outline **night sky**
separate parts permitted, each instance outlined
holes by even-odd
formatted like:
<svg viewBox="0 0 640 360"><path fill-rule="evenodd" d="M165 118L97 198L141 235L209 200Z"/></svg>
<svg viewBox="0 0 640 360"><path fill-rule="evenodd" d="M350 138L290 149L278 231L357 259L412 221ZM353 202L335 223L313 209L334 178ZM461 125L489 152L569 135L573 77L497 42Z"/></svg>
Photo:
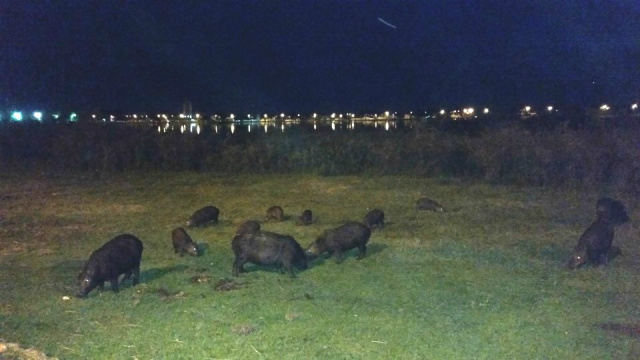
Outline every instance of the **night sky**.
<svg viewBox="0 0 640 360"><path fill-rule="evenodd" d="M524 104L593 106L605 102L624 106L640 99L640 0L468 1L302 1L158 1L50 1L0 0L0 108L28 107L57 110L180 111L184 100L190 99L196 112L326 112L402 111L471 106L514 109Z"/></svg>

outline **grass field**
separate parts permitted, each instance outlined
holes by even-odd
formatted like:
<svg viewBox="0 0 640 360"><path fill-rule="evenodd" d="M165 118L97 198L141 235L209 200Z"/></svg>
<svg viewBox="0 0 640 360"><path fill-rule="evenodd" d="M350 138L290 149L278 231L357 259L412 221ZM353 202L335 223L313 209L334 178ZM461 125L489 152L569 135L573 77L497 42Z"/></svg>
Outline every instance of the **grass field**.
<svg viewBox="0 0 640 360"><path fill-rule="evenodd" d="M370 359L629 359L640 358L640 248L637 230L629 223L617 229L615 243L623 252L606 267L584 267L572 272L563 267L578 238L594 218L597 195L580 191L498 187L405 177L321 177L301 175L219 177L208 174L184 173L127 174L87 179L76 176L47 179L35 176L17 178L6 175L0 180L0 211L5 220L0 227L0 340L35 348L60 359L301 359L305 358ZM290 218L283 222L263 221L262 229L293 235L305 248L320 232L349 220L361 220L370 207L385 210L387 227L373 233L366 257L358 262L354 250L341 265L330 259L318 259L294 278L270 268L245 265L248 272L235 279L231 275L233 256L229 245L237 225L247 219L263 220L266 208L278 204ZM92 251L117 234L131 232L144 242L140 286L123 285L119 294L95 290L85 300L73 298L74 282L82 265ZM183 224L194 210L209 203L221 208L220 224L186 231L206 250L201 257L180 257L172 252L170 230ZM446 213L417 212L413 205L420 196L433 197L451 210ZM312 210L317 222L305 227L294 225L295 216L307 208ZM629 207L632 224L638 224L638 215Z"/></svg>

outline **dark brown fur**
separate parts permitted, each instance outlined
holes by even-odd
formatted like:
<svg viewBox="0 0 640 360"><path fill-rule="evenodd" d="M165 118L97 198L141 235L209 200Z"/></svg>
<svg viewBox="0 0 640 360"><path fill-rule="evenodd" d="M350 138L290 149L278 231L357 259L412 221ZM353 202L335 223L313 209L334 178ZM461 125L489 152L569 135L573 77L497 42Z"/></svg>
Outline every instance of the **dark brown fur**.
<svg viewBox="0 0 640 360"><path fill-rule="evenodd" d="M364 218L364 224L370 228L371 229L380 228L384 227L384 219L385 215L383 211L379 209L373 209L366 214Z"/></svg>
<svg viewBox="0 0 640 360"><path fill-rule="evenodd" d="M105 281L109 281L114 292L118 292L118 279L119 275L125 274L123 281L133 276L133 286L139 283L139 272L141 257L143 249L143 243L136 237L129 234L123 234L115 237L93 252L84 266L77 279L76 292L76 297L86 297L96 286L103 290Z"/></svg>
<svg viewBox="0 0 640 360"><path fill-rule="evenodd" d="M303 211L299 217L296 222L297 225L301 225L305 226L311 224L313 220L312 218L312 214L311 210L308 210L308 209Z"/></svg>
<svg viewBox="0 0 640 360"><path fill-rule="evenodd" d="M416 208L419 210L425 210L437 212L446 212L446 209L444 207L434 200L427 198L420 198L416 203Z"/></svg>
<svg viewBox="0 0 640 360"><path fill-rule="evenodd" d="M232 272L234 276L238 276L240 272L244 272L243 266L247 261L258 265L275 266L280 268L285 271L289 271L292 277L296 277L293 268L294 266L302 269L307 269L307 259L302 248L296 240L291 236L259 231L254 233L247 233L240 235L236 235L232 241L232 248L235 255Z"/></svg>
<svg viewBox="0 0 640 360"><path fill-rule="evenodd" d="M198 256L198 250L197 245L186 232L183 228L179 227L172 231L172 243L174 248L174 252L179 254L181 256L188 254L192 256Z"/></svg>
<svg viewBox="0 0 640 360"><path fill-rule="evenodd" d="M278 206L273 206L268 209L267 208L266 217L268 219L274 219L278 221L283 221L284 219L284 213L282 207Z"/></svg>
<svg viewBox="0 0 640 360"><path fill-rule="evenodd" d="M218 222L219 210L216 206L206 206L194 212L186 223L187 227L194 227L205 226L209 223L214 223L214 224Z"/></svg>
<svg viewBox="0 0 640 360"><path fill-rule="evenodd" d="M254 220L248 220L239 225L236 231L236 235L241 235L247 233L254 233L260 231L261 227L260 223Z"/></svg>
<svg viewBox="0 0 640 360"><path fill-rule="evenodd" d="M362 259L365 255L366 251L366 245L369 240L372 231L365 225L357 222L349 222L339 227L325 231L309 246L305 253L310 258L314 258L326 252L330 254L335 254L336 258L336 262L340 263L342 260L342 253L351 249L358 248L359 252L358 259Z"/></svg>
<svg viewBox="0 0 640 360"><path fill-rule="evenodd" d="M598 219L588 227L579 239L567 264L567 268L574 269L588 262L596 264L606 264L608 260L607 255L610 250L614 236L614 224L608 219L606 215L600 215Z"/></svg>

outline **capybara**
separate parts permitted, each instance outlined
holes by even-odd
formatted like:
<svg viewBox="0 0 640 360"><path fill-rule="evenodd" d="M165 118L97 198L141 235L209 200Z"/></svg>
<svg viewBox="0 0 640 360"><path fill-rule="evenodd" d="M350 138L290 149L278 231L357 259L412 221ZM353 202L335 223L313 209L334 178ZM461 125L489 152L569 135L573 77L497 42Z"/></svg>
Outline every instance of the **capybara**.
<svg viewBox="0 0 640 360"><path fill-rule="evenodd" d="M624 206L620 201L607 197L603 197L597 201L596 208L596 216L600 217L600 215L605 213L613 225L620 225L630 221Z"/></svg>
<svg viewBox="0 0 640 360"><path fill-rule="evenodd" d="M416 202L416 208L419 210L425 210L437 212L446 212L446 209L444 207L434 200L425 197L420 199Z"/></svg>
<svg viewBox="0 0 640 360"><path fill-rule="evenodd" d="M336 228L324 231L309 247L305 253L310 260L326 252L330 254L335 254L337 263L342 262L342 253L349 250L357 247L359 251L358 259L362 259L365 255L366 251L366 245L369 240L372 231L364 224L356 222L349 222Z"/></svg>
<svg viewBox="0 0 640 360"><path fill-rule="evenodd" d="M247 233L254 233L260 231L261 227L260 223L254 220L248 220L239 225L236 231L236 235L241 235Z"/></svg>
<svg viewBox="0 0 640 360"><path fill-rule="evenodd" d="M133 275L133 286L139 283L139 272L141 257L143 249L143 243L136 237L130 234L122 234L115 237L93 252L84 266L77 279L76 292L76 297L86 297L90 291L97 287L104 290L104 281L110 281L113 292L118 292L118 276L125 273L124 281Z"/></svg>
<svg viewBox="0 0 640 360"><path fill-rule="evenodd" d="M296 222L297 225L304 225L302 226L310 225L312 222L312 214L311 210L308 209L303 211L299 217Z"/></svg>
<svg viewBox="0 0 640 360"><path fill-rule="evenodd" d="M278 221L283 221L284 219L284 214L283 209L279 206L273 206L266 210L266 218L269 219L274 219Z"/></svg>
<svg viewBox="0 0 640 360"><path fill-rule="evenodd" d="M209 223L218 223L219 210L217 207L209 205L211 206L206 206L200 209L195 211L188 220L186 224L187 227L194 227L205 226Z"/></svg>
<svg viewBox="0 0 640 360"><path fill-rule="evenodd" d="M275 266L279 268L283 271L289 271L292 277L295 277L293 266L303 270L307 268L307 259L299 243L291 236L259 231L254 233L247 233L235 236L232 241L232 248L235 255L232 272L234 276L238 276L239 272L244 272L243 266L247 261L258 265Z"/></svg>
<svg viewBox="0 0 640 360"><path fill-rule="evenodd" d="M384 213L382 210L378 209L373 209L366 214L364 218L364 224L371 229L378 228L380 228L384 226Z"/></svg>
<svg viewBox="0 0 640 360"><path fill-rule="evenodd" d="M193 256L198 256L198 249L196 244L186 232L183 228L179 227L172 231L172 243L174 248L174 252L182 256L186 253Z"/></svg>
<svg viewBox="0 0 640 360"><path fill-rule="evenodd" d="M614 236L614 224L609 219L606 213L602 213L595 222L590 225L585 231L579 239L567 264L567 268L574 269L588 262L596 264L606 264L608 259L607 256L612 244Z"/></svg>

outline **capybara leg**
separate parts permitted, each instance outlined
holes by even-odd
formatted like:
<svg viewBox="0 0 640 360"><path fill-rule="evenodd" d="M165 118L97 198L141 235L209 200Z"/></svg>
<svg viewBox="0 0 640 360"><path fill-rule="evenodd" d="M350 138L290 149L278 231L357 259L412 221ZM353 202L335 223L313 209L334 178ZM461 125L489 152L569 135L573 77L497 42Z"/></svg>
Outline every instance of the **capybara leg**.
<svg viewBox="0 0 640 360"><path fill-rule="evenodd" d="M113 292L117 292L119 291L118 284L118 278L117 276L111 279L110 278L111 288Z"/></svg>
<svg viewBox="0 0 640 360"><path fill-rule="evenodd" d="M237 257L239 258L236 258L233 264L232 272L233 276L238 277L240 272L244 272L243 266L245 262L244 258L243 258Z"/></svg>
<svg viewBox="0 0 640 360"><path fill-rule="evenodd" d="M357 258L357 260L363 259L366 253L366 245L363 245L359 247L359 254Z"/></svg>
<svg viewBox="0 0 640 360"><path fill-rule="evenodd" d="M138 284L139 283L140 273L140 269L141 268L137 267L133 269L133 284L134 286Z"/></svg>

